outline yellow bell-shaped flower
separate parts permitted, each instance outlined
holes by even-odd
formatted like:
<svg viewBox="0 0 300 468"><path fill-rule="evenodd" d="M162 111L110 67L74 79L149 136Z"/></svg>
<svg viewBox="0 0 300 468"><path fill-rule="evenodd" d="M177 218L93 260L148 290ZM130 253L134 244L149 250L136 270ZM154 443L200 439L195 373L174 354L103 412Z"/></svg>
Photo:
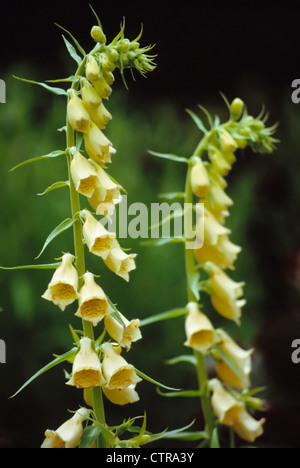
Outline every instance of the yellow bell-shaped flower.
<svg viewBox="0 0 300 468"><path fill-rule="evenodd" d="M214 343L215 339L215 331L213 326L210 321L199 309L198 304L194 302L190 302L187 306L189 312L186 318L185 325L187 340L184 344L189 347L193 348L193 349L202 353L208 352L211 347Z"/></svg>
<svg viewBox="0 0 300 468"><path fill-rule="evenodd" d="M89 338L85 337L80 340L80 348L74 360L73 365L72 375L71 379L66 384L74 387L82 389L98 387L104 385L106 381L102 374L101 364L99 358L97 354L93 349L92 342Z"/></svg>
<svg viewBox="0 0 300 468"><path fill-rule="evenodd" d="M83 432L83 422L87 420L90 416L90 411L84 408L80 408L74 415L74 416L59 427L56 431L48 430L45 433L45 439L41 447L41 448L45 449L54 448L66 448L68 449L77 447L81 439Z"/></svg>
<svg viewBox="0 0 300 468"><path fill-rule="evenodd" d="M191 172L191 184L192 190L195 195L200 198L203 198L207 196L208 191L210 184L210 183L207 171L202 161L197 156L196 161L197 161L194 165Z"/></svg>
<svg viewBox="0 0 300 468"><path fill-rule="evenodd" d="M67 105L67 116L70 123L74 130L79 132L84 133L88 131L91 123L89 114L84 105L81 99L77 96L75 91L71 90L70 94L70 98Z"/></svg>
<svg viewBox="0 0 300 468"><path fill-rule="evenodd" d="M85 221L83 227L83 235L86 243L90 252L97 256L101 257L101 258L106 261L112 250L114 250L118 245L115 233L112 233L106 230L102 224L87 210L82 210L81 215Z"/></svg>
<svg viewBox="0 0 300 468"><path fill-rule="evenodd" d="M117 389L112 389L105 386L102 387L103 392L108 399L109 400L114 404L121 406L134 403L139 401L139 396L135 389L135 385L130 385L130 386L126 388L121 390Z"/></svg>
<svg viewBox="0 0 300 468"><path fill-rule="evenodd" d="M209 388L212 392L211 401L212 408L220 423L229 426L233 426L239 422L241 412L244 410L244 404L241 402L239 402L226 390L218 379L214 379L209 382Z"/></svg>
<svg viewBox="0 0 300 468"><path fill-rule="evenodd" d="M98 164L102 167L105 167L107 163L111 163L111 155L117 151L112 147L112 144L109 140L94 122L91 121L89 127L84 135L85 148L90 158L94 160Z"/></svg>
<svg viewBox="0 0 300 468"><path fill-rule="evenodd" d="M55 272L50 282L46 291L42 297L47 300L52 302L58 306L61 310L65 310L66 307L74 302L78 297L77 289L78 287L78 274L76 268L73 266L74 258L71 254L65 254L62 259L62 262Z"/></svg>
<svg viewBox="0 0 300 468"><path fill-rule="evenodd" d="M95 282L93 273L86 272L83 277L84 283L80 290L79 295L79 306L78 310L75 315L93 324L93 326L97 326L104 318L108 314L112 311L106 296L104 292L100 286Z"/></svg>
<svg viewBox="0 0 300 468"><path fill-rule="evenodd" d="M71 175L77 192L89 198L93 195L96 189L98 180L97 173L93 164L92 164L82 155L78 152L71 162Z"/></svg>
<svg viewBox="0 0 300 468"><path fill-rule="evenodd" d="M124 279L125 281L129 282L129 273L136 268L135 261L136 254L127 254L119 247L113 248L110 250L108 255L104 261L107 267L117 275Z"/></svg>
<svg viewBox="0 0 300 468"><path fill-rule="evenodd" d="M135 385L142 380L137 376L137 375L133 366L127 363L127 361L115 351L111 343L105 343L102 347L103 353L104 351L104 356L102 364L103 374L106 380L106 388L112 390L123 390L132 385Z"/></svg>
<svg viewBox="0 0 300 468"><path fill-rule="evenodd" d="M123 322L123 325L115 318L111 315L106 315L104 321L106 330L114 341L115 341L122 347L128 350L131 348L132 342L135 342L142 338L142 336L139 327L140 321L137 319L129 321L123 314L119 313Z"/></svg>

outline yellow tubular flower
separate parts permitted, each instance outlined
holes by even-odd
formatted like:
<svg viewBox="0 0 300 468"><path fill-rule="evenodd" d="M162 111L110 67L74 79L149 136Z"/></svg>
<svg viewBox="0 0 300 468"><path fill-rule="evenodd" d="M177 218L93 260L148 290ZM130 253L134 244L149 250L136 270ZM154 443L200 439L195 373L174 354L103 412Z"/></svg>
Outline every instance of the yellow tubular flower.
<svg viewBox="0 0 300 468"><path fill-rule="evenodd" d="M101 130L105 129L105 128L108 123L112 118L112 116L108 110L106 108L102 102L101 103L96 109L94 109L90 108L88 111L91 119Z"/></svg>
<svg viewBox="0 0 300 468"><path fill-rule="evenodd" d="M88 210L82 210L81 215L85 220L83 227L83 235L86 243L90 252L100 257L104 260L106 260L112 251L118 244L115 233L112 233L106 230L100 222L98 222Z"/></svg>
<svg viewBox="0 0 300 468"><path fill-rule="evenodd" d="M102 389L106 397L114 404L122 406L129 404L131 404L139 401L139 396L135 389L135 385L130 385L130 386L122 390L116 389L111 389L106 386L103 386Z"/></svg>
<svg viewBox="0 0 300 468"><path fill-rule="evenodd" d="M199 309L197 303L191 302L186 306L189 312L186 319L185 323L185 327L187 338L187 340L184 344L189 347L193 348L193 349L202 353L208 352L211 347L214 343L215 339L215 332L213 326L209 320Z"/></svg>
<svg viewBox="0 0 300 468"><path fill-rule="evenodd" d="M215 246L218 242L221 236L223 236L231 233L231 231L227 228L220 224L213 215L214 214L210 213L207 209L205 209L204 214L204 242L210 245Z"/></svg>
<svg viewBox="0 0 300 468"><path fill-rule="evenodd" d="M135 261L136 254L126 254L119 246L110 250L109 254L104 261L107 267L117 275L124 279L125 281L129 282L129 273L136 268Z"/></svg>
<svg viewBox="0 0 300 468"><path fill-rule="evenodd" d="M94 193L96 189L98 179L96 171L94 166L83 156L78 152L72 160L71 165L71 175L77 192L87 197L91 197Z"/></svg>
<svg viewBox="0 0 300 468"><path fill-rule="evenodd" d="M65 254L62 259L62 262L55 272L50 283L46 291L42 297L47 300L52 302L58 306L61 310L65 310L66 307L75 301L78 297L77 289L78 287L78 276L76 268L73 265L74 257L70 254Z"/></svg>
<svg viewBox="0 0 300 468"><path fill-rule="evenodd" d="M197 162L193 167L191 173L191 182L192 190L195 195L200 198L203 198L207 196L208 190L210 185L209 180L208 174L204 165L200 158L197 158Z"/></svg>
<svg viewBox="0 0 300 468"><path fill-rule="evenodd" d="M221 144L224 151L225 152L232 153L236 151L238 147L235 141L231 135L230 134L230 133L225 130L222 130L220 137Z"/></svg>
<svg viewBox="0 0 300 468"><path fill-rule="evenodd" d="M227 208L233 205L233 200L227 195L223 189L219 184L215 182L211 182L209 193L209 195L205 200L205 205L213 210L219 211L223 211L229 209Z"/></svg>
<svg viewBox="0 0 300 468"><path fill-rule="evenodd" d="M105 317L105 315L111 313L111 308L109 304L106 296L104 292L100 286L95 282L93 274L87 271L83 277L84 283L80 291L79 302L79 306L78 310L75 315L82 318L87 321L92 323L96 327L100 321Z"/></svg>
<svg viewBox="0 0 300 468"><path fill-rule="evenodd" d="M102 167L105 167L107 163L111 163L111 155L117 151L112 147L112 144L94 122L90 122L90 125L87 131L84 135L85 147L89 157Z"/></svg>
<svg viewBox="0 0 300 468"><path fill-rule="evenodd" d="M231 165L228 161L224 155L225 154L216 148L215 148L211 150L210 151L210 159L213 166L216 171L222 176L226 176L230 170L231 169Z"/></svg>
<svg viewBox="0 0 300 468"><path fill-rule="evenodd" d="M236 344L227 333L222 330L218 330L217 333L220 336L221 340L218 344L219 348L228 356L238 371L238 375L227 363L221 360L216 365L216 370L219 377L226 383L241 390L250 387L250 375L252 368L251 356L254 350L253 349L245 350Z"/></svg>
<svg viewBox="0 0 300 468"><path fill-rule="evenodd" d="M226 391L218 379L214 379L209 382L209 387L212 391L211 402L212 408L220 423L231 427L238 423L240 419L240 415L244 408L244 404L234 399L230 393Z"/></svg>
<svg viewBox="0 0 300 468"><path fill-rule="evenodd" d="M110 336L121 346L125 348L128 351L131 347L132 342L135 342L142 338L141 333L139 329L139 325L140 321L137 319L129 321L121 314L120 315L123 321L124 325L123 325L116 319L111 315L106 315L104 322L105 323L105 327Z"/></svg>
<svg viewBox="0 0 300 468"><path fill-rule="evenodd" d="M97 214L104 215L107 211L111 215L113 214L115 205L121 202L121 193L120 195L121 186L112 181L110 177L106 173L103 169L96 164L94 166L97 176L97 187L93 195L89 200L90 205L93 207Z"/></svg>
<svg viewBox="0 0 300 468"><path fill-rule="evenodd" d="M239 421L233 426L234 430L242 439L247 441L251 443L255 442L255 440L263 434L263 426L265 422L264 418L258 421L256 420L244 409L239 416Z"/></svg>
<svg viewBox="0 0 300 468"><path fill-rule="evenodd" d="M93 83L94 86L99 95L103 98L104 98L108 99L112 92L112 89L107 81L104 76L99 76Z"/></svg>
<svg viewBox="0 0 300 468"><path fill-rule="evenodd" d="M104 358L102 364L103 374L106 380L106 388L112 390L123 390L132 385L135 385L142 380L137 376L137 375L133 366L127 363L127 361L114 350L112 344L106 342L102 347L104 354Z"/></svg>
<svg viewBox="0 0 300 468"><path fill-rule="evenodd" d="M95 58L90 56L88 59L86 67L86 76L88 80L92 82L98 79L99 76L101 71L100 68L100 67L96 59Z"/></svg>
<svg viewBox="0 0 300 468"><path fill-rule="evenodd" d="M85 337L80 340L80 349L76 356L74 360L73 366L72 377L67 383L67 385L74 386L77 388L82 389L97 387L104 385L106 382L102 374L100 361L98 356L92 347L92 342L89 338Z"/></svg>
<svg viewBox="0 0 300 468"><path fill-rule="evenodd" d="M216 266L212 264L208 264L206 267L206 271L208 271L210 275L209 284L214 294L218 296L227 301L233 301L239 298L243 295L243 286L246 284L243 282L236 282L231 279L226 273Z"/></svg>
<svg viewBox="0 0 300 468"><path fill-rule="evenodd" d="M82 80L81 92L82 100L85 107L88 111L95 110L99 107L102 101L101 97L99 95L95 89L89 81L85 79Z"/></svg>
<svg viewBox="0 0 300 468"><path fill-rule="evenodd" d="M76 94L74 90L71 90L70 95L71 97L68 102L67 107L67 116L70 123L74 130L84 133L87 132L90 126L90 117L82 101Z"/></svg>
<svg viewBox="0 0 300 468"><path fill-rule="evenodd" d="M246 301L242 299L240 300L226 300L214 294L212 294L211 298L213 306L217 311L221 315L228 319L233 320L238 325L240 325L241 311L242 307L246 304Z"/></svg>
<svg viewBox="0 0 300 468"><path fill-rule="evenodd" d="M54 448L76 448L80 442L83 432L83 422L88 419L90 415L90 410L82 408L76 412L73 417L60 426L56 431L48 430L45 433L45 439L41 447L41 448L45 449Z"/></svg>

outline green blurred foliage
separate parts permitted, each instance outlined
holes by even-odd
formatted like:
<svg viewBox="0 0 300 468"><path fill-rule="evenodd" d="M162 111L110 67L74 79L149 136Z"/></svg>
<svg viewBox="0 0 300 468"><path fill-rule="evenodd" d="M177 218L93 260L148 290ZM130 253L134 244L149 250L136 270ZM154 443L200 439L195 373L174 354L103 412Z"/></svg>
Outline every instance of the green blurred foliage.
<svg viewBox="0 0 300 468"><path fill-rule="evenodd" d="M241 153L229 179L229 194L235 202L228 223L232 231L232 241L244 247L232 277L246 282L245 294L248 301L240 329L213 314L213 319L217 326L224 326L243 346L252 346L260 332L276 316L280 316L290 307L297 307L299 298L295 284L285 280L283 259L298 246L300 234L296 221L299 208L299 164L297 157L299 118L296 111L292 116L290 106L286 112L287 124L280 130L283 141L275 155L254 155L248 150ZM7 364L1 366L0 419L0 446L35 447L41 443L45 429L58 427L66 418L67 410L73 410L83 403L78 391L64 385L63 367L56 368L35 382L15 399L7 400L34 372L51 360L53 354L63 353L73 345L68 326L80 327L80 321L74 315L76 305L63 312L41 297L52 275L51 270L40 271L0 271L0 305L3 309L0 316L0 337L7 342ZM4 266L32 264L51 230L70 214L69 191L63 188L41 197L36 195L54 182L68 179L65 158L37 162L9 173L9 169L26 159L65 148L64 135L56 130L65 124L65 103L63 98L49 96L44 90L19 82L7 75L7 104L0 106L1 195L0 200L0 264ZM199 132L187 114L166 102L137 102L134 98L134 83L128 92L117 86L107 106L114 117L105 132L118 150L108 171L128 190L128 203L143 202L149 207L152 202L159 202L158 194L170 191L183 191L185 179L185 166L154 158L147 150L190 156L199 141ZM105 268L101 260L86 253L87 269L99 275L102 287L127 318L143 318L172 308L184 306L186 302L184 263L182 245L172 245L158 248L141 246L141 240L124 239L121 244L137 253L137 270L132 273L130 284L125 283ZM194 369L180 364L174 367L166 365L166 360L189 351L184 348L184 320L178 319L150 326L142 330L144 339L133 347L128 358L141 371L169 385L189 389L196 388ZM184 401L164 398L157 395L155 387L146 382L139 385L140 403L121 409L107 403L108 422L114 424L129 416L141 415L147 410L150 431L180 427L197 418L196 427L201 428L201 418L197 400ZM72 231L63 234L50 244L38 262L51 263L65 252L72 251ZM267 385L274 376L259 366L254 378L255 383ZM223 118L227 117L225 105L217 95L215 101L206 104ZM31 70L21 69L18 74L30 78ZM207 298L203 297L203 304L214 314ZM273 398L272 385L269 396ZM298 337L291 334L291 340Z"/></svg>

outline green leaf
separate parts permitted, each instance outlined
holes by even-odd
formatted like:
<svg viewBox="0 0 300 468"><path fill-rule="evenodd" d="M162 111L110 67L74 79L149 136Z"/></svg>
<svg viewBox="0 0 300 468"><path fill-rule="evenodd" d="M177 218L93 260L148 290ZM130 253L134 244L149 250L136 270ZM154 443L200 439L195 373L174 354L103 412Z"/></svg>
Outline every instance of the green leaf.
<svg viewBox="0 0 300 468"><path fill-rule="evenodd" d="M101 29L103 29L101 23L101 22L98 16L93 8L91 4L89 4L90 7L97 21L98 25Z"/></svg>
<svg viewBox="0 0 300 468"><path fill-rule="evenodd" d="M55 228L47 238L43 247L41 251L37 257L35 258L39 258L45 250L48 245L59 235L63 232L70 228L74 223L76 220L76 218L67 218Z"/></svg>
<svg viewBox="0 0 300 468"><path fill-rule="evenodd" d="M188 109L187 110L188 114L189 114L199 129L205 134L207 133L207 130L202 121L195 113Z"/></svg>
<svg viewBox="0 0 300 468"><path fill-rule="evenodd" d="M184 362L189 363L195 366L197 365L197 361L195 357L196 356L188 355L181 355L183 356L179 356L166 361L166 364L171 365L176 365L176 364Z"/></svg>
<svg viewBox="0 0 300 468"><path fill-rule="evenodd" d="M170 200L178 198L183 199L184 199L186 195L185 192L171 192L169 193L163 193L158 195L158 198L162 198Z"/></svg>
<svg viewBox="0 0 300 468"><path fill-rule="evenodd" d="M36 194L39 196L41 196L45 195L50 192L57 189L64 187L69 187L70 183L69 181L59 181L61 182L57 182L48 187L44 192Z"/></svg>
<svg viewBox="0 0 300 468"><path fill-rule="evenodd" d="M169 431L166 430L158 434L152 434L150 437L150 442L152 442L163 439L188 440L193 441L197 440L201 440L206 438L206 433L202 431L188 432L187 433L187 429L190 429L194 424L194 420L192 423L184 427L177 429Z"/></svg>
<svg viewBox="0 0 300 468"><path fill-rule="evenodd" d="M153 379L140 371L136 369L135 370L138 376L145 380L146 380L155 385L164 389L172 391L180 391L180 389L176 389L176 388L169 387Z"/></svg>
<svg viewBox="0 0 300 468"><path fill-rule="evenodd" d="M140 245L143 246L154 246L158 247L163 246L168 244L179 243L185 243L185 239L182 237L178 238L169 238L157 239L153 239L141 242Z"/></svg>
<svg viewBox="0 0 300 468"><path fill-rule="evenodd" d="M17 169L18 168L30 163L38 161L45 159L51 158L55 158L66 154L66 152L61 150L57 150L48 154L37 157L24 161L21 163L13 167L9 172L11 172Z"/></svg>
<svg viewBox="0 0 300 468"><path fill-rule="evenodd" d="M179 317L187 314L188 313L187 309L183 308L175 308L177 309L172 309L153 316L148 317L148 318L141 320L141 321L139 326L141 327L158 322L165 320L166 320Z"/></svg>
<svg viewBox="0 0 300 468"><path fill-rule="evenodd" d="M36 373L28 380L25 383L15 394L10 397L11 398L15 397L31 383L43 374L63 362L68 361L71 359L69 358L74 358L78 350L76 346L64 354L56 358L48 364L42 368Z"/></svg>
<svg viewBox="0 0 300 468"><path fill-rule="evenodd" d="M163 220L156 224L149 227L149 230L154 230L168 222L174 220L178 218L182 218L184 215L184 211L182 207L179 208L181 209L176 210L171 214L170 215L165 217Z"/></svg>
<svg viewBox="0 0 300 468"><path fill-rule="evenodd" d="M71 57L75 60L78 65L82 62L82 58L78 55L73 45L62 35L64 41L68 51Z"/></svg>
<svg viewBox="0 0 300 468"><path fill-rule="evenodd" d="M16 270L35 269L55 269L61 264L59 263L53 263L51 264L30 265L20 266L10 267L6 267L0 266L0 269L5 270Z"/></svg>
<svg viewBox="0 0 300 468"><path fill-rule="evenodd" d="M220 445L219 441L218 432L217 428L216 428L213 430L211 444L211 448L221 448Z"/></svg>
<svg viewBox="0 0 300 468"><path fill-rule="evenodd" d="M81 52L84 57L86 55L85 51L81 46L74 36L67 30L63 27L56 23L55 24L56 26L61 29L65 32L71 37L79 52Z"/></svg>
<svg viewBox="0 0 300 468"><path fill-rule="evenodd" d="M189 285L194 295L198 302L200 300L199 287L199 285L200 275L198 271L195 271L191 272L187 272L188 279Z"/></svg>
<svg viewBox="0 0 300 468"><path fill-rule="evenodd" d="M45 83L41 82L37 82L33 80L30 80L18 77L13 75L14 78L23 82L24 82L37 85L42 87L54 94L59 95L63 95L67 96L67 91L61 88L53 87L50 86Z"/></svg>
<svg viewBox="0 0 300 468"><path fill-rule="evenodd" d="M161 158L171 160L175 162L179 162L183 163L190 164L190 160L188 158L182 157L176 155L170 154L159 153L152 151L147 151L152 155Z"/></svg>
<svg viewBox="0 0 300 468"><path fill-rule="evenodd" d="M101 433L101 431L100 427L94 426L88 426L83 430L83 434L78 448L83 449L91 448L92 446L99 437Z"/></svg>
<svg viewBox="0 0 300 468"><path fill-rule="evenodd" d="M190 398L195 397L199 398L200 397L203 395L203 392L199 390L188 390L184 391L172 392L165 393L158 389L157 390L158 394L164 397L170 398L175 397L182 397L186 398L186 397Z"/></svg>

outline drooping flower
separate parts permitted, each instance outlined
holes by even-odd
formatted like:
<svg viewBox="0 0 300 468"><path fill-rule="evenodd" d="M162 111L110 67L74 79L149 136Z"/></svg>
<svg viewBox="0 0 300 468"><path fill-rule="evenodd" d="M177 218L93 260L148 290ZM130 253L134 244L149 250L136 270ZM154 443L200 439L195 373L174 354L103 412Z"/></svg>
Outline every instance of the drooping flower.
<svg viewBox="0 0 300 468"><path fill-rule="evenodd" d="M208 191L210 184L210 183L207 171L203 163L200 159L201 158L197 158L197 162L196 163L193 167L191 173L191 182L192 190L195 195L200 198L203 198L207 196Z"/></svg>
<svg viewBox="0 0 300 468"><path fill-rule="evenodd" d="M242 299L238 300L225 300L219 296L212 294L211 298L214 308L223 316L228 319L232 320L238 324L240 324L241 312L242 307L246 304L246 300Z"/></svg>
<svg viewBox="0 0 300 468"><path fill-rule="evenodd" d="M67 116L70 123L74 130L84 133L88 131L91 123L89 114L84 105L81 99L77 96L75 91L71 89L70 94L70 98L67 105Z"/></svg>
<svg viewBox="0 0 300 468"><path fill-rule="evenodd" d="M106 381L102 374L101 365L99 358L97 354L93 349L92 342L89 338L85 337L80 340L80 348L74 360L73 365L72 375L71 379L67 383L67 385L74 386L77 388L82 389L97 387L104 385Z"/></svg>
<svg viewBox="0 0 300 468"><path fill-rule="evenodd" d="M186 318L185 327L187 338L185 345L192 348L197 351L204 353L208 352L211 347L214 343L215 339L215 331L213 326L209 319L199 310L198 304L194 302L190 302L187 306L189 312Z"/></svg>
<svg viewBox="0 0 300 468"><path fill-rule="evenodd" d="M105 385L102 389L106 397L114 404L122 406L129 404L131 404L139 401L139 396L135 389L135 385L130 385L130 386L126 388L121 390L117 389L113 389L109 388Z"/></svg>
<svg viewBox="0 0 300 468"><path fill-rule="evenodd" d="M128 364L126 360L115 351L111 343L105 343L102 347L103 353L104 351L104 356L102 364L103 374L106 380L106 388L112 390L123 390L131 386L136 384L141 381L141 380L136 373L134 367L130 364Z"/></svg>
<svg viewBox="0 0 300 468"><path fill-rule="evenodd" d="M78 297L77 289L78 287L78 274L76 268L73 266L74 258L71 254L65 254L62 259L62 262L55 272L50 282L46 291L42 297L47 300L52 302L58 306L61 310L65 310L66 307L75 301Z"/></svg>
<svg viewBox="0 0 300 468"><path fill-rule="evenodd" d="M88 111L91 119L99 128L99 129L103 130L111 119L112 119L112 115L110 113L106 108L103 103L102 101L99 106L96 108L89 108Z"/></svg>
<svg viewBox="0 0 300 468"><path fill-rule="evenodd" d="M83 227L83 235L86 243L91 253L100 257L104 260L108 260L107 259L113 249L114 251L118 244L115 233L112 233L106 230L102 224L87 210L82 210L81 215L85 221Z"/></svg>
<svg viewBox="0 0 300 468"><path fill-rule="evenodd" d="M142 336L139 327L140 321L137 319L129 321L125 318L123 314L119 313L120 316L124 324L122 324L111 314L105 316L105 327L110 336L121 346L129 350L131 346L132 342L135 342L142 338Z"/></svg>
<svg viewBox="0 0 300 468"><path fill-rule="evenodd" d="M81 81L81 94L83 103L85 107L88 111L95 110L98 108L102 101L101 97L99 95L93 86L87 79L83 78Z"/></svg>
<svg viewBox="0 0 300 468"><path fill-rule="evenodd" d="M217 333L220 338L218 346L225 355L229 358L233 365L231 366L223 360L219 359L216 365L216 371L221 380L226 383L241 390L250 387L250 376L252 368L251 356L254 350L253 349L247 350L242 349L224 330L217 330Z"/></svg>
<svg viewBox="0 0 300 468"><path fill-rule="evenodd" d="M121 187L112 180L103 169L96 164L94 164L95 169L97 176L97 186L92 196L89 200L90 205L95 209L97 214L105 216L106 212L110 217L113 213L116 205L121 202L121 195L120 193Z"/></svg>
<svg viewBox="0 0 300 468"><path fill-rule="evenodd" d="M112 143L110 141L92 120L89 127L84 135L85 148L90 158L94 160L98 164L102 167L106 167L106 164L111 162L111 155L117 151L112 147Z"/></svg>
<svg viewBox="0 0 300 468"><path fill-rule="evenodd" d="M103 320L105 316L111 312L111 308L109 304L108 300L102 288L95 282L93 273L86 272L83 277L84 283L80 290L79 295L79 306L78 310L75 315L91 323L95 326L101 321Z"/></svg>
<svg viewBox="0 0 300 468"><path fill-rule="evenodd" d="M85 408L80 408L74 415L74 416L59 427L56 431L48 430L45 433L45 439L41 447L41 448L45 449L54 448L76 448L80 442L83 432L83 422L87 420L90 415L90 411Z"/></svg>
<svg viewBox="0 0 300 468"><path fill-rule="evenodd" d="M239 298L243 295L243 286L246 284L243 282L236 282L231 279L228 275L214 264L208 263L205 267L206 271L210 273L209 284L214 294L222 298L227 301L233 301Z"/></svg>
<svg viewBox="0 0 300 468"><path fill-rule="evenodd" d="M240 437L248 442L252 443L256 442L254 441L263 434L263 426L265 422L264 418L260 419L259 421L254 418L244 409L239 416L239 420L234 426L234 430L237 434Z"/></svg>
<svg viewBox="0 0 300 468"><path fill-rule="evenodd" d="M107 267L117 275L124 279L125 281L129 282L129 273L136 268L135 261L136 254L126 254L119 246L112 249L104 261Z"/></svg>
<svg viewBox="0 0 300 468"><path fill-rule="evenodd" d="M240 419L240 415L244 408L244 404L238 401L226 390L218 379L214 379L209 382L209 388L212 392L211 401L212 408L220 423L231 427L238 423Z"/></svg>
<svg viewBox="0 0 300 468"><path fill-rule="evenodd" d="M98 180L96 171L94 165L90 163L87 159L78 152L71 162L71 175L77 192L87 197L91 197L94 193L96 189Z"/></svg>

